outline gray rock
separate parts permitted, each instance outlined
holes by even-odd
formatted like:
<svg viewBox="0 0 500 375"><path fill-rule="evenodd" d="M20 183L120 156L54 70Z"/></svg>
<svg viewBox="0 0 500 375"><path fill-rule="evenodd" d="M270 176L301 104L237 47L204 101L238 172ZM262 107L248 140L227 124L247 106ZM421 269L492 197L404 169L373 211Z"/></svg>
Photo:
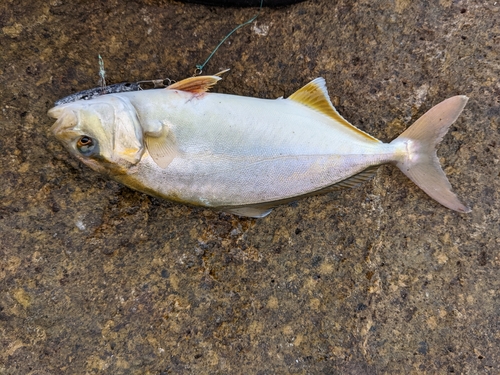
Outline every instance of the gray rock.
<svg viewBox="0 0 500 375"><path fill-rule="evenodd" d="M177 80L190 76L229 31L255 14L255 9L213 8L168 1L34 2L9 0L0 8L1 86L0 188L0 372L8 374L135 373L147 374L320 373L366 374L383 373L499 372L500 280L498 276L500 163L499 3L440 2L319 0L304 2L286 8L264 8L254 24L241 28L222 46L205 68L205 74L231 68L215 89L220 92L271 98L288 95L315 77L325 76L334 104L347 120L383 141L391 140L433 105L448 97L463 93L471 98L466 108L441 145L438 153L457 194L474 209L468 216L439 207L394 167L382 166L374 179L357 189L306 199L277 209L263 220L246 219L157 200L109 181L73 160L48 131L52 123L45 113L57 99L99 85L98 53L104 58L108 84L167 78Z"/></svg>

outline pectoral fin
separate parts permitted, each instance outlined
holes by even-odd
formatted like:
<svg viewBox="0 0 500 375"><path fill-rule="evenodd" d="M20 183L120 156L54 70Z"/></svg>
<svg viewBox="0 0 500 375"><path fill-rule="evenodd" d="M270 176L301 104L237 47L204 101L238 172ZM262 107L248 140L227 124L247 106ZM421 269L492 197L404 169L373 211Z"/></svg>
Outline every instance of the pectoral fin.
<svg viewBox="0 0 500 375"><path fill-rule="evenodd" d="M178 149L174 135L165 125L162 129L158 134L146 133L144 137L146 147L150 155L156 164L163 169L167 167L178 154Z"/></svg>

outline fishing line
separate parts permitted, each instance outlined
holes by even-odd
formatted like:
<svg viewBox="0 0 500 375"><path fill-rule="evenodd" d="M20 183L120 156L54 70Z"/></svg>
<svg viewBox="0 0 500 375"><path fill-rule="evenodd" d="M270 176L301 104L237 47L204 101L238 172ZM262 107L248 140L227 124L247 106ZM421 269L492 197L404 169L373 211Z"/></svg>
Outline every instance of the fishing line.
<svg viewBox="0 0 500 375"><path fill-rule="evenodd" d="M103 91L106 86L105 75L104 63L102 58L100 54L98 54L99 66L99 75L100 77L99 82Z"/></svg>
<svg viewBox="0 0 500 375"><path fill-rule="evenodd" d="M195 76L202 74L203 70L203 69L219 48L233 33L242 27L243 27L253 22L258 16L259 15L263 5L263 0L261 0L259 9L257 14L247 21L237 26L224 37L221 41L215 48L208 57L203 64L196 65L195 68L196 67L194 75Z"/></svg>
<svg viewBox="0 0 500 375"><path fill-rule="evenodd" d="M58 100L55 104L56 106L62 104L73 102L79 100L88 100L98 96L107 94L141 90L146 89L144 85L153 85L154 88L166 87L172 83L171 79L149 80L141 81L133 83L127 82L120 83L107 86L105 78L106 74L103 58L98 53L99 73L99 87L78 92ZM196 65L194 76L202 75L203 69L224 42L235 32L239 29L253 22L258 16L263 6L263 0L261 0L257 14L245 22L237 26L225 36L210 54L203 64Z"/></svg>

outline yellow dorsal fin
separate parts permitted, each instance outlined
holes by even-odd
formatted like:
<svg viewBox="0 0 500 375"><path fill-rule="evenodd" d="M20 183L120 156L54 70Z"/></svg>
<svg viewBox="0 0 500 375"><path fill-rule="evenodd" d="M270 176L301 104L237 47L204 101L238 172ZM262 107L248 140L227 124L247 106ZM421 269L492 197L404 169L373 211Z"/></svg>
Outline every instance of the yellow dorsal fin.
<svg viewBox="0 0 500 375"><path fill-rule="evenodd" d="M380 142L380 141L368 134L360 130L351 124L340 115L330 101L324 78L320 77L315 79L288 97L288 99L292 100L317 111L320 112L361 135L373 141Z"/></svg>
<svg viewBox="0 0 500 375"><path fill-rule="evenodd" d="M223 79L219 76L226 72L230 69L226 69L214 75L210 76L199 76L187 78L169 85L166 89L172 89L185 91L194 93L199 94L206 92L220 80Z"/></svg>

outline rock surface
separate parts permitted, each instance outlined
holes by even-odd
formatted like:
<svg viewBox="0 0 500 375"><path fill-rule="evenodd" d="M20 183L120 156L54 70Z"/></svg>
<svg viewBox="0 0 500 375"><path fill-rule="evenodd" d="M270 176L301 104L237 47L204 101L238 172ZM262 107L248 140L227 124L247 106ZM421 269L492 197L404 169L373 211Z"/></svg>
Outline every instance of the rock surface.
<svg viewBox="0 0 500 375"><path fill-rule="evenodd" d="M45 113L58 98L98 85L98 53L104 58L108 83L161 78L181 79L191 75L226 33L255 14L257 9L214 8L162 0L87 2L4 0L0 6L0 151L0 374L251 374L500 373L500 228L499 224L500 2L447 0L437 2L314 0L283 8L263 9L255 23L238 30L220 49L204 70L209 74L231 67L216 91L269 98L289 95L316 76L325 76L333 101L343 116L362 129L385 141L393 139L430 107L448 97L461 93L471 97L468 105L441 145L439 155L455 191L474 211L460 215L436 204L392 166L382 166L373 180L356 189L307 199L279 208L263 220L251 220L157 200L111 182L73 160L49 132L52 122Z"/></svg>

